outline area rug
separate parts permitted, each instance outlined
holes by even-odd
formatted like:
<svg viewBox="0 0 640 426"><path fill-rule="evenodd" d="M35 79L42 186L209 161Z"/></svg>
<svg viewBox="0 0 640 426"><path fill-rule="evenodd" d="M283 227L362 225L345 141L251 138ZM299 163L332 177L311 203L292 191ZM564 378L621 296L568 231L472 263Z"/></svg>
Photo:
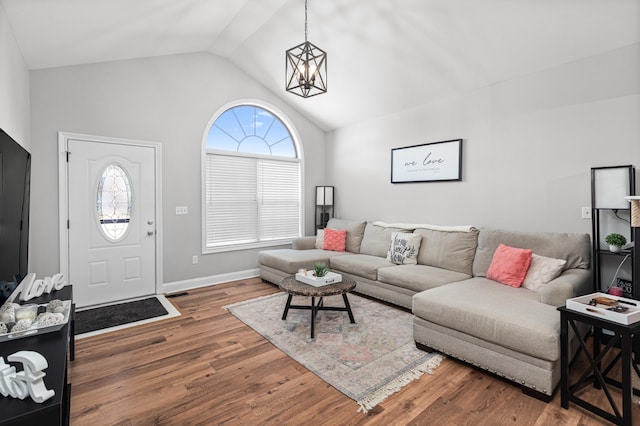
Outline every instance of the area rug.
<svg viewBox="0 0 640 426"><path fill-rule="evenodd" d="M163 295L127 302L114 304L83 310L77 311L75 315L75 333L78 338L87 337L106 332L176 316L180 314Z"/></svg>
<svg viewBox="0 0 640 426"><path fill-rule="evenodd" d="M310 310L290 310L286 320L281 319L287 296L284 292L273 295L238 303L225 307L236 317L259 333L281 350L328 383L358 403L360 411L367 412L385 399L425 373L431 374L443 358L442 354L425 352L416 348L414 344L411 314L353 294L348 295L356 323L351 325L346 312L320 311L316 318L314 339L310 338ZM324 297L324 306L344 306L341 296ZM306 305L310 302L309 298L295 296L292 304Z"/></svg>

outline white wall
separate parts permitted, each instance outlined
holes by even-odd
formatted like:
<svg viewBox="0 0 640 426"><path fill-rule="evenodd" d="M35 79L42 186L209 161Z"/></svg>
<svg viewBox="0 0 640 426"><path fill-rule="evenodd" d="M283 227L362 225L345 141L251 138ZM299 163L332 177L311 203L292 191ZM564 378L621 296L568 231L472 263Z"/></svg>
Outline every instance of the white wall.
<svg viewBox="0 0 640 426"><path fill-rule="evenodd" d="M30 151L29 91L29 73L21 53L16 43L4 10L0 4L0 127L25 148Z"/></svg>
<svg viewBox="0 0 640 426"><path fill-rule="evenodd" d="M32 250L32 269L40 275L49 275L59 270L57 154L57 131L161 142L163 156L162 193L163 201L164 277L166 283L232 273L257 267L257 249L219 254L201 255L201 144L205 126L216 111L229 102L241 99L258 99L275 106L291 120L302 140L305 161L306 227L310 234L313 229L313 187L324 182L325 133L307 119L279 100L277 96L222 58L206 53L198 53L31 71L31 114L33 142L32 214L31 231L38 239ZM175 216L175 206L189 206L188 216ZM200 256L198 265L192 265L192 255Z"/></svg>
<svg viewBox="0 0 640 426"><path fill-rule="evenodd" d="M327 158L327 177L336 188L338 216L344 218L444 224L467 224L536 231L591 232L590 221L580 218L582 206L590 206L590 168L597 166L640 164L640 45L635 45L478 90L464 93L455 98L429 103L417 108L338 130L328 135ZM390 184L390 148L464 138L462 181L401 184Z"/></svg>

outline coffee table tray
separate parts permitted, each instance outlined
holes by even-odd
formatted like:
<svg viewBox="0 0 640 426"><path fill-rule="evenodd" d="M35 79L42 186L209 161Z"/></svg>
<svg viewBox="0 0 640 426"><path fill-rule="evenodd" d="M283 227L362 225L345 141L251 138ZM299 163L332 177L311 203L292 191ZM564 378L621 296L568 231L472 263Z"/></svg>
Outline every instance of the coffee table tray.
<svg viewBox="0 0 640 426"><path fill-rule="evenodd" d="M317 277L311 275L312 271L308 271L307 274L296 273L295 278L296 280L315 287L319 287L331 284L338 283L342 281L342 275L337 273L329 272L323 277Z"/></svg>

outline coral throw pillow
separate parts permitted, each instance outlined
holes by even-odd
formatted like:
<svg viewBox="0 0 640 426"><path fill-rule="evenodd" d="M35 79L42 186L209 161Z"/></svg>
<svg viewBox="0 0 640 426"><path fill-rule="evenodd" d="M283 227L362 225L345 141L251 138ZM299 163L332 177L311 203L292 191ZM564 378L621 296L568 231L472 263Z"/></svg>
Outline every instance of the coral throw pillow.
<svg viewBox="0 0 640 426"><path fill-rule="evenodd" d="M514 287L520 287L524 280L531 262L532 256L532 250L516 248L500 244L494 253L492 261L487 272L487 278Z"/></svg>
<svg viewBox="0 0 640 426"><path fill-rule="evenodd" d="M345 252L347 230L337 230L326 228L324 231L324 242L323 249L332 251Z"/></svg>

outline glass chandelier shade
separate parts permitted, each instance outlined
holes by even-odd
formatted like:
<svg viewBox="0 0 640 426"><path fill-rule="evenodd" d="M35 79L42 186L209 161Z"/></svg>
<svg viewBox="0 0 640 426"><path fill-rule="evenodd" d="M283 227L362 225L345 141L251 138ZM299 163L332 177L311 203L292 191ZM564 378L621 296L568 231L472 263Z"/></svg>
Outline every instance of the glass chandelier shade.
<svg viewBox="0 0 640 426"><path fill-rule="evenodd" d="M313 96L327 92L327 53L307 40L307 1L305 0L305 41L302 43L286 51L285 79L286 90L304 98Z"/></svg>

